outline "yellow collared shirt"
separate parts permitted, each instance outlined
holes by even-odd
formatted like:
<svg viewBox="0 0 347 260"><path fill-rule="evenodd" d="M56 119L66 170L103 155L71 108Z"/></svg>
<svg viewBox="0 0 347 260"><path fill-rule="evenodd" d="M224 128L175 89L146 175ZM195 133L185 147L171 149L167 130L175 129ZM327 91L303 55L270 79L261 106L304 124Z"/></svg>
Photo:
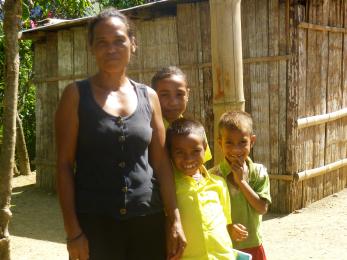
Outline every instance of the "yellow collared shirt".
<svg viewBox="0 0 347 260"><path fill-rule="evenodd" d="M230 260L234 259L234 254L232 250L232 243L227 230L227 224L231 224L230 207L230 200L227 185L222 177L209 174L203 165L200 171L204 177L198 181L194 180L193 178L175 170L175 177L177 201L181 216L182 225L187 239L187 246L184 252L182 259L187 260Z"/></svg>

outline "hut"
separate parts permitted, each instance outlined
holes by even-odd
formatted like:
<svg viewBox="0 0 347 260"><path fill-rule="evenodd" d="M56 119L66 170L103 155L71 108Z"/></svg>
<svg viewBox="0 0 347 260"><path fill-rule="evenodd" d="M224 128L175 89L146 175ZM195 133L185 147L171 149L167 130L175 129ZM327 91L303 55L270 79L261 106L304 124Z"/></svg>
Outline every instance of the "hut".
<svg viewBox="0 0 347 260"><path fill-rule="evenodd" d="M252 155L254 159L266 165L271 178L272 212L288 213L347 187L347 3L343 0L241 0L243 75L245 109L253 115L257 140ZM205 125L211 148L217 150L214 140L214 113L220 93L212 83L212 64L210 8L209 1L204 0L186 1L165 0L125 10L135 24L138 49L128 69L129 75L134 79L148 84L155 71L165 65L177 65L187 74L191 92L188 112ZM50 189L54 188L55 155L53 117L59 98L65 86L72 81L84 78L96 71L96 65L87 47L86 26L89 18L82 18L25 31L21 38L34 40L34 69L37 92L36 118L37 122L37 145L36 164L38 185Z"/></svg>

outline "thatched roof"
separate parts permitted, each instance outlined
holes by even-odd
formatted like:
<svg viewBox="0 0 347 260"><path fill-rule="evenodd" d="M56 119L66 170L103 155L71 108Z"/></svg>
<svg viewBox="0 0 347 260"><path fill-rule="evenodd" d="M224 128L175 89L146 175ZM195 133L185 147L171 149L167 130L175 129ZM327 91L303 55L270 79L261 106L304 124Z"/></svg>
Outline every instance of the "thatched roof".
<svg viewBox="0 0 347 260"><path fill-rule="evenodd" d="M165 16L176 15L176 8L177 4L199 2L206 1L208 0L161 0L159 1L153 2L121 10L125 14L132 19L151 19L156 17ZM80 26L86 25L90 19L95 16L88 16L80 18L68 20L57 20L53 23L22 31L19 36L20 39L33 39L41 35L45 32L50 31L56 31L62 29L66 29L71 27Z"/></svg>

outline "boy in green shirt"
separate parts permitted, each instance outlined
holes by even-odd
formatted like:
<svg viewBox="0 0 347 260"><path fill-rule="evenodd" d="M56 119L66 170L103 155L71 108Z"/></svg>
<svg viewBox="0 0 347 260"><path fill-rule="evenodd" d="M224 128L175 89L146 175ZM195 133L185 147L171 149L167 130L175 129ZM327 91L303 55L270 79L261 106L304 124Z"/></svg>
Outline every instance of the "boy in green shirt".
<svg viewBox="0 0 347 260"><path fill-rule="evenodd" d="M166 130L170 124L175 120L183 117L183 113L186 111L187 105L189 99L189 95L190 89L188 88L186 76L178 67L174 66L168 66L170 67L165 67L158 71L156 73L153 77L151 83L152 88L157 92L163 116L164 124ZM212 159L212 154L208 145L207 146L204 159L204 163Z"/></svg>
<svg viewBox="0 0 347 260"><path fill-rule="evenodd" d="M173 121L167 130L167 145L171 159L174 165L177 203L181 216L181 221L187 240L187 245L181 259L188 260L230 260L235 259L231 240L226 226L231 224L230 212L230 203L227 184L223 178L219 176L209 174L203 165L205 150L207 145L203 126L197 121L182 118Z"/></svg>
<svg viewBox="0 0 347 260"><path fill-rule="evenodd" d="M230 196L231 206L231 215L233 223L232 227L230 231L234 248L251 254L253 260L265 260L266 258L264 250L262 246L262 240L260 232L262 217L268 210L268 205L271 203L269 179L266 168L261 164L253 163L249 156L251 149L255 142L256 137L253 133L253 124L251 116L247 113L241 111L225 112L221 117L219 123L219 136L218 141L225 158L221 163L210 170L210 173L224 177L227 181Z"/></svg>

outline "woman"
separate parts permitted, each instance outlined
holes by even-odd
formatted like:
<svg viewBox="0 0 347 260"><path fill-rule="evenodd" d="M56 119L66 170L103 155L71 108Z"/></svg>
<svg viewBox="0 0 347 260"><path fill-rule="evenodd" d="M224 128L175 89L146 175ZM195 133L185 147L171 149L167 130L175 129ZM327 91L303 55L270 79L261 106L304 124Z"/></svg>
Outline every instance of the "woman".
<svg viewBox="0 0 347 260"><path fill-rule="evenodd" d="M148 87L127 79L126 70L131 55L136 49L135 40L126 17L115 9L106 9L90 22L88 34L90 47L98 65L98 72L88 79L68 85L64 91L56 115L56 136L58 153L57 172L58 191L67 235L67 247L71 259L166 259L165 240L167 240L167 256L173 259L179 258L184 249L186 242L181 225L179 213L176 206L175 189L171 166L164 145L165 137L159 101L154 91ZM165 239L165 221L167 225L167 239ZM164 205L166 216L164 216L161 197Z"/></svg>

